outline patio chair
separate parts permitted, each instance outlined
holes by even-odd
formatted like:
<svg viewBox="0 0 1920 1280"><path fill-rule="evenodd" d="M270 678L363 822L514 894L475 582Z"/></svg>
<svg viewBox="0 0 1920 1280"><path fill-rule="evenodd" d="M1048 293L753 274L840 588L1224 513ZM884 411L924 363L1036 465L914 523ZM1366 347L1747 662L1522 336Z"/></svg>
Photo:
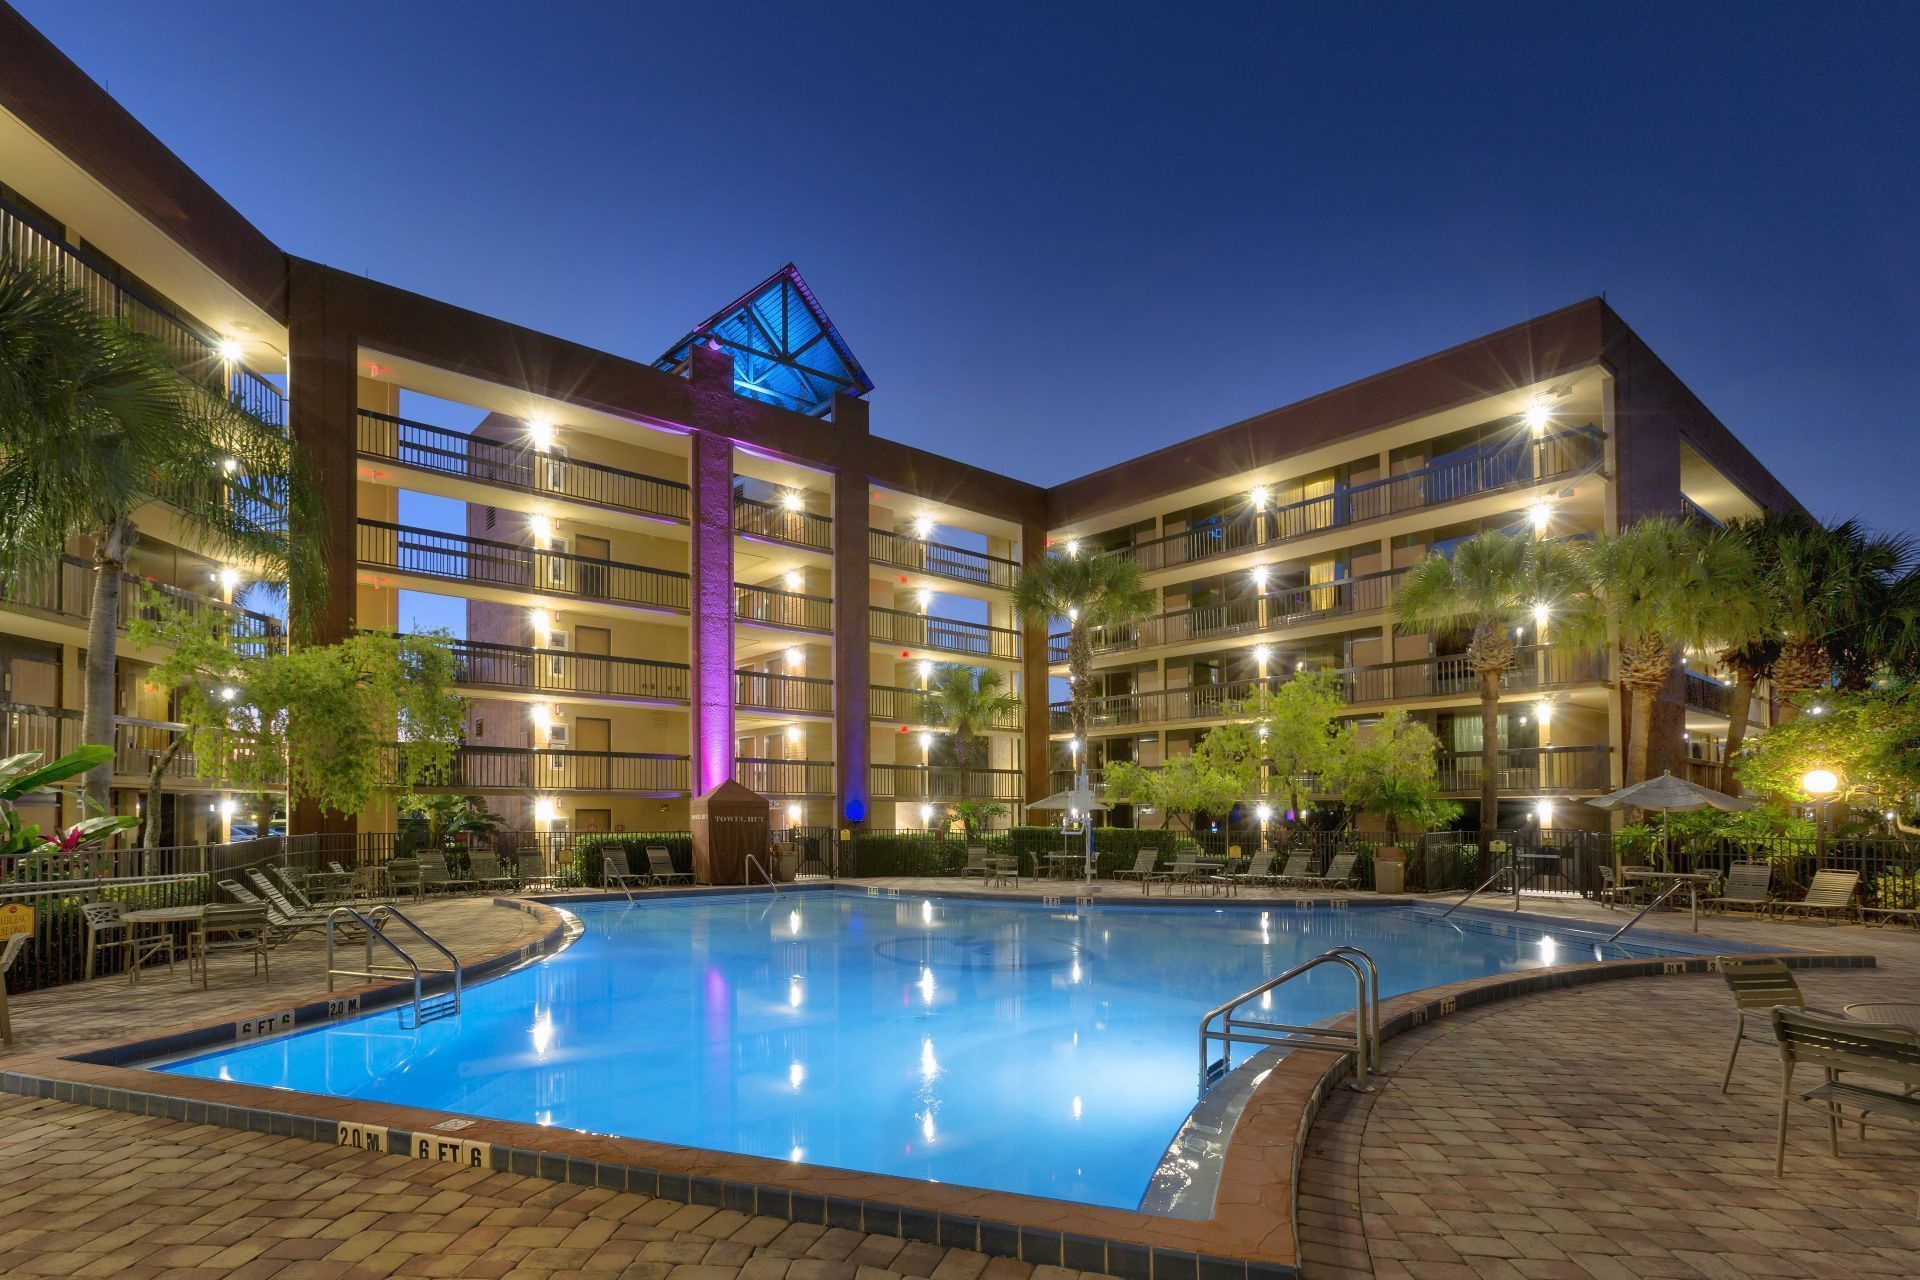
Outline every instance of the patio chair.
<svg viewBox="0 0 1920 1280"><path fill-rule="evenodd" d="M1264 883L1274 879L1271 867L1274 854L1270 851L1264 850L1253 856L1245 870L1225 873L1223 879L1235 885Z"/></svg>
<svg viewBox="0 0 1920 1280"><path fill-rule="evenodd" d="M653 883L653 877L648 874L634 872L630 867L626 850L615 846L603 846L601 850L602 860L602 888L618 888L630 897L634 886L645 887Z"/></svg>
<svg viewBox="0 0 1920 1280"><path fill-rule="evenodd" d="M254 977L270 976L268 936L273 926L265 906L214 903L206 906L205 913L188 940L189 975L198 963L203 990L210 986L208 962L213 952L234 951L252 954Z"/></svg>
<svg viewBox="0 0 1920 1280"><path fill-rule="evenodd" d="M546 870L544 854L537 850L522 850L514 856L519 888L524 889L551 884L551 877Z"/></svg>
<svg viewBox="0 0 1920 1280"><path fill-rule="evenodd" d="M977 874L984 879L990 876L993 869L990 863L988 849L983 845L974 845L967 848L967 861L960 871L961 879Z"/></svg>
<svg viewBox="0 0 1920 1280"><path fill-rule="evenodd" d="M1911 1095L1920 1085L1920 1030L1861 1022L1824 1012L1776 1007L1771 1016L1783 1066L1776 1143L1776 1174L1784 1177L1787 1125L1790 1103L1797 1101L1826 1112L1831 1154L1838 1157L1840 1127L1847 1108L1856 1111L1863 1135L1869 1115L1876 1122L1893 1119L1920 1126L1920 1099ZM1796 1094L1792 1088L1795 1069L1803 1063L1821 1070L1825 1078L1822 1084ZM1898 1083L1899 1090L1862 1083L1860 1076ZM1842 1071L1854 1078L1841 1080Z"/></svg>
<svg viewBox="0 0 1920 1280"><path fill-rule="evenodd" d="M1818 914L1831 921L1837 912L1842 919L1853 912L1852 898L1859 879L1859 871L1819 870L1815 874L1805 896L1800 901L1780 904L1782 917L1798 912L1810 915Z"/></svg>
<svg viewBox="0 0 1920 1280"><path fill-rule="evenodd" d="M1770 863L1746 861L1732 863L1728 868L1725 889L1723 895L1706 899L1704 905L1711 909L1716 907L1723 912L1732 907L1742 907L1764 912L1772 907L1771 882L1772 867Z"/></svg>
<svg viewBox="0 0 1920 1280"><path fill-rule="evenodd" d="M9 936L0 952L0 1046L12 1046L13 1040L5 984L5 976L18 956L33 936L28 933L20 933Z"/></svg>
<svg viewBox="0 0 1920 1280"><path fill-rule="evenodd" d="M422 893L441 892L464 892L475 888L474 882L468 877L456 877L451 873L446 855L442 853L423 853L419 856Z"/></svg>
<svg viewBox="0 0 1920 1280"><path fill-rule="evenodd" d="M1354 880L1354 866L1358 855L1351 852L1342 852L1333 857L1326 872L1322 875L1301 877L1301 882L1308 887L1330 889L1352 887Z"/></svg>
<svg viewBox="0 0 1920 1280"><path fill-rule="evenodd" d="M649 877L653 884L660 885L679 883L693 884L695 877L692 871L678 871L674 866L669 852L665 847L651 846L645 850L648 861Z"/></svg>
<svg viewBox="0 0 1920 1280"><path fill-rule="evenodd" d="M987 881L989 885L997 883L1018 887L1019 879L1019 858L1011 855L1001 855L991 859Z"/></svg>
<svg viewBox="0 0 1920 1280"><path fill-rule="evenodd" d="M1303 883L1313 878L1311 869L1312 857L1311 852L1297 851L1289 854L1281 872L1274 879L1276 885L1284 886Z"/></svg>
<svg viewBox="0 0 1920 1280"><path fill-rule="evenodd" d="M1736 1031L1723 1080L1721 1092L1728 1093L1738 1051L1747 1034L1747 1022L1750 1015L1758 1019L1766 1019L1769 1029L1767 1039L1771 1039L1771 1011L1776 1005L1800 1009L1805 1007L1802 993L1789 967L1776 957L1716 957L1716 964L1734 999L1736 1008Z"/></svg>
<svg viewBox="0 0 1920 1280"><path fill-rule="evenodd" d="M424 896L425 884L421 865L416 858L394 857L386 865L387 886L389 895L396 899L403 895L410 895L418 899Z"/></svg>
<svg viewBox="0 0 1920 1280"><path fill-rule="evenodd" d="M1113 874L1114 879L1138 879L1142 885L1143 894L1150 892L1150 884L1155 881L1171 881L1172 871L1161 871L1156 868L1160 850L1156 847L1145 847L1137 850L1134 867L1117 870Z"/></svg>
<svg viewBox="0 0 1920 1280"><path fill-rule="evenodd" d="M86 925L86 954L84 976L89 981L95 975L96 957L98 952L130 947L131 931L122 918L124 907L118 900L83 903L80 910ZM112 935L118 935L113 940L101 941Z"/></svg>
<svg viewBox="0 0 1920 1280"><path fill-rule="evenodd" d="M472 881L481 890L500 889L511 890L514 886L514 878L505 873L497 856L489 854L469 854Z"/></svg>

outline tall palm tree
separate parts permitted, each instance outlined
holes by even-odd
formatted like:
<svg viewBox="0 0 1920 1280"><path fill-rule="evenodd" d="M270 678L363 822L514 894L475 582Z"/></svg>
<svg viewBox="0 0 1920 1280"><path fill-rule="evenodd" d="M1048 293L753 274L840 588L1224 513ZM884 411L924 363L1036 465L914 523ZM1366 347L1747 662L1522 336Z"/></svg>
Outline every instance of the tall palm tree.
<svg viewBox="0 0 1920 1280"><path fill-rule="evenodd" d="M1151 614L1156 604L1156 593L1145 585L1140 565L1130 557L1087 553L1071 555L1049 553L1042 562L1018 574L1011 593L1015 609L1028 623L1064 617L1069 623L1068 662L1071 690L1070 717L1074 738L1086 744L1091 700L1092 629L1125 627Z"/></svg>
<svg viewBox="0 0 1920 1280"><path fill-rule="evenodd" d="M1730 795L1742 790L1733 766L1745 744L1758 682L1771 677L1782 650L1780 622L1784 612L1779 571L1781 542L1809 525L1805 517L1796 513L1768 512L1761 515L1736 520L1727 526L1727 535L1745 544L1750 558L1748 570L1736 580L1719 584L1712 609L1711 626L1721 665L1735 676L1728 707L1729 723L1724 747L1721 786Z"/></svg>
<svg viewBox="0 0 1920 1280"><path fill-rule="evenodd" d="M1750 624L1727 618L1726 598L1739 594L1757 571L1752 551L1740 537L1664 515L1645 517L1612 536L1603 537L1585 549L1584 558L1604 614L1616 631L1620 683L1630 698L1627 781L1630 785L1648 777L1654 703L1674 673L1677 651L1689 648L1705 649L1727 634L1745 634Z"/></svg>
<svg viewBox="0 0 1920 1280"><path fill-rule="evenodd" d="M1479 681L1481 736L1481 832L1489 839L1498 828L1499 702L1504 674L1515 665L1514 632L1534 620L1536 604L1548 607L1556 637L1575 642L1590 634L1590 601L1576 556L1565 543L1531 540L1520 534L1490 531L1464 539L1454 546L1450 555L1434 552L1409 570L1390 602L1396 623L1411 630L1454 629L1470 633L1466 656Z"/></svg>
<svg viewBox="0 0 1920 1280"><path fill-rule="evenodd" d="M114 742L114 680L122 576L140 534L134 518L151 502L171 505L174 521L213 554L244 567L249 576L291 582L302 606L324 591L325 563L307 531L319 530L317 494L302 476L287 435L233 406L222 393L182 375L158 343L91 309L87 299L30 263L0 260L0 575L11 588L55 571L70 540L91 539L94 580L89 623L82 738L91 744ZM109 802L110 760L88 771L85 794L103 807Z"/></svg>
<svg viewBox="0 0 1920 1280"><path fill-rule="evenodd" d="M1018 710L1020 701L1007 691L1006 675L996 669L944 664L935 672L921 701L921 711L928 723L937 725L951 732L954 757L959 773L962 792L965 796L976 740L982 732Z"/></svg>
<svg viewBox="0 0 1920 1280"><path fill-rule="evenodd" d="M1824 526L1809 522L1786 532L1777 545L1783 651L1774 668L1774 686L1794 714L1817 693L1838 683L1842 688L1863 689L1878 675L1884 661L1912 643L1901 636L1901 621L1913 615L1901 603L1912 588L1899 585L1914 571L1915 545L1904 536L1873 533L1854 519Z"/></svg>

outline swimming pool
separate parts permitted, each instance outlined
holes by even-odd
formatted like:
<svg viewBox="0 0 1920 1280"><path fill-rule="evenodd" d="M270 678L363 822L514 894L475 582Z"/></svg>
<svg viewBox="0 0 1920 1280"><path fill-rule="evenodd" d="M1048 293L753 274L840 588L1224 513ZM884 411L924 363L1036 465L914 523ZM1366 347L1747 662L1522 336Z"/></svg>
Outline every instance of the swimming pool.
<svg viewBox="0 0 1920 1280"><path fill-rule="evenodd" d="M1196 1022L1206 1009L1335 944L1360 945L1377 959L1384 995L1555 963L1691 950L1674 940L1606 947L1579 930L1407 909L1259 909L1102 900L1096 907L814 890L567 904L585 928L569 949L466 991L461 1015L410 1029L392 1009L157 1066L163 1071L1134 1209L1194 1102ZM1325 968L1277 992L1262 1013L1302 1024L1350 1006L1352 978Z"/></svg>

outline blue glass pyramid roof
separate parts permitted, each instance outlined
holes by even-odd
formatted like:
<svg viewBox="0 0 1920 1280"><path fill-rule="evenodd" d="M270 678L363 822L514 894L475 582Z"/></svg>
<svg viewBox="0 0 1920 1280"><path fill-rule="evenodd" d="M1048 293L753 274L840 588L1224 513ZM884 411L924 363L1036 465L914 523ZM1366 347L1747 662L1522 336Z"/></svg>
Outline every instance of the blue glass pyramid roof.
<svg viewBox="0 0 1920 1280"><path fill-rule="evenodd" d="M694 345L706 341L733 353L735 393L810 415L825 414L836 390L859 396L871 390L874 385L791 262L762 283L703 321L654 362L654 367L685 375Z"/></svg>

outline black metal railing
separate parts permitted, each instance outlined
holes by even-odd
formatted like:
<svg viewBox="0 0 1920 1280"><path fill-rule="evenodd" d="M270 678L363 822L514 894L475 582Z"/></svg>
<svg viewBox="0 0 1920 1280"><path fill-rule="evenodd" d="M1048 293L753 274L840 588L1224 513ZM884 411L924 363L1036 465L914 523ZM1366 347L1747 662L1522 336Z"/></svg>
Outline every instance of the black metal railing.
<svg viewBox="0 0 1920 1280"><path fill-rule="evenodd" d="M1725 685L1690 670L1684 670L1683 675L1685 705L1721 716L1728 716L1731 703L1731 690Z"/></svg>
<svg viewBox="0 0 1920 1280"><path fill-rule="evenodd" d="M456 663L456 683L467 687L677 703L689 701L690 673L687 664L579 653L560 649L540 649L468 640L451 641Z"/></svg>
<svg viewBox="0 0 1920 1280"><path fill-rule="evenodd" d="M972 550L926 540L885 530L869 528L870 559L875 563L919 572L977 586L1009 589L1020 567L1016 561Z"/></svg>
<svg viewBox="0 0 1920 1280"><path fill-rule="evenodd" d="M684 522L688 517L690 487L683 483L535 450L525 445L494 440L363 409L358 413L358 450L362 455L461 479Z"/></svg>
<svg viewBox="0 0 1920 1280"><path fill-rule="evenodd" d="M465 745L457 749L448 775L421 785L420 790L461 791L592 792L615 791L668 795L688 792L690 775L689 757L682 755ZM402 743L388 748L395 754L405 749Z"/></svg>
<svg viewBox="0 0 1920 1280"><path fill-rule="evenodd" d="M1262 595L1164 613L1123 627L1092 629L1091 636L1095 654L1148 649L1162 646L1261 634L1328 618L1369 613L1385 609L1407 570L1403 568L1311 585L1271 589ZM1059 664L1067 661L1068 632L1049 635L1049 662Z"/></svg>
<svg viewBox="0 0 1920 1280"><path fill-rule="evenodd" d="M832 630L832 598L766 587L735 583L735 617L740 621L784 628L826 633Z"/></svg>
<svg viewBox="0 0 1920 1280"><path fill-rule="evenodd" d="M936 801L970 799L1018 801L1022 798L1022 774L1019 770L972 768L963 771L955 766L921 766L890 764L871 764L869 768L869 790L872 798L900 801Z"/></svg>
<svg viewBox="0 0 1920 1280"><path fill-rule="evenodd" d="M924 690L872 684L869 690L869 718L873 720L915 725L931 725L932 717ZM1017 708L997 714L984 728L1017 732L1024 728L1021 710Z"/></svg>
<svg viewBox="0 0 1920 1280"><path fill-rule="evenodd" d="M1498 752L1498 788L1503 795L1604 791L1610 787L1609 746L1601 745L1505 749ZM1480 752L1443 752L1439 758L1439 783L1443 791L1461 794L1475 793L1480 789L1482 762Z"/></svg>
<svg viewBox="0 0 1920 1280"><path fill-rule="evenodd" d="M358 520L358 561L364 565L422 576L552 595L583 598L682 612L689 608L688 574L371 520Z"/></svg>
<svg viewBox="0 0 1920 1280"><path fill-rule="evenodd" d="M1018 631L984 624L928 616L876 606L870 609L870 637L877 642L929 649L971 657L1016 660L1020 657L1020 635Z"/></svg>
<svg viewBox="0 0 1920 1280"><path fill-rule="evenodd" d="M832 679L746 670L735 672L735 705L745 708L778 712L830 714L834 709Z"/></svg>
<svg viewBox="0 0 1920 1280"><path fill-rule="evenodd" d="M735 757L735 781L760 795L778 797L828 797L835 794L835 765L830 761Z"/></svg>
<svg viewBox="0 0 1920 1280"><path fill-rule="evenodd" d="M736 495L733 501L733 519L735 532L751 537L818 550L830 550L832 546L832 522L830 517Z"/></svg>
<svg viewBox="0 0 1920 1280"><path fill-rule="evenodd" d="M284 626L277 618L231 606L210 597L129 574L122 574L118 626L123 631L138 616L155 622L161 612L149 603L144 592L151 588L166 604L195 617L214 610L226 617L231 634L242 640L275 641L284 635ZM0 589L0 608L47 615L81 626L90 618L95 577L94 567L77 557L64 555L58 564L34 580L20 582L10 589Z"/></svg>

